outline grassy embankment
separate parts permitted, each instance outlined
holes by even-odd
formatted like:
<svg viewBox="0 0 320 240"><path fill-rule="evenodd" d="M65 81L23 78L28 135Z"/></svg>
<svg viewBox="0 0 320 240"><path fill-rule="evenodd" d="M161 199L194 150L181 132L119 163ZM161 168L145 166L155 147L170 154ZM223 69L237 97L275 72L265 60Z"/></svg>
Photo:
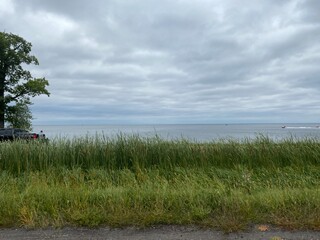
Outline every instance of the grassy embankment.
<svg viewBox="0 0 320 240"><path fill-rule="evenodd" d="M184 140L165 141L158 138L125 137L120 135L117 139L87 138L68 140L54 140L47 144L18 142L0 143L0 226L16 226L35 227L75 225L96 226L102 225L117 226L133 225L144 226L155 224L195 224L229 231L242 229L252 223L267 223L292 228L320 229L320 140L310 139L297 141L290 139L277 143L265 137L259 137L253 141L217 141L209 143L197 143Z"/></svg>

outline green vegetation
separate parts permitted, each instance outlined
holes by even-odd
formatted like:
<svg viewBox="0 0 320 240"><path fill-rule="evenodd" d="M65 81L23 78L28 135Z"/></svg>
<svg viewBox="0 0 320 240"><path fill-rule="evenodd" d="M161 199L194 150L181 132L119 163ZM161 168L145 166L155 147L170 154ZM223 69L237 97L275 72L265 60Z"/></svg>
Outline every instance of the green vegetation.
<svg viewBox="0 0 320 240"><path fill-rule="evenodd" d="M46 88L49 84L45 78L33 78L30 72L26 69L26 65L32 64L39 65L37 58L31 54L32 44L28 42L21 37L12 33L0 32L0 128L4 127L6 122L13 127L20 128L31 129L31 125L32 115L29 107L32 103L30 98L44 94L49 96L50 94Z"/></svg>
<svg viewBox="0 0 320 240"><path fill-rule="evenodd" d="M70 140L62 139L53 140L48 143L32 142L5 142L0 144L0 225L33 227L74 225L79 226L124 226L128 225L145 226L156 224L194 224L232 231L245 228L252 223L265 223L291 228L320 229L320 142L316 139L307 139L301 140L289 139L279 142L261 136L253 140L236 141L230 140L222 140L209 143L198 143L185 140L164 141L159 138L144 138L137 136L128 136L119 135L115 140L97 136Z"/></svg>

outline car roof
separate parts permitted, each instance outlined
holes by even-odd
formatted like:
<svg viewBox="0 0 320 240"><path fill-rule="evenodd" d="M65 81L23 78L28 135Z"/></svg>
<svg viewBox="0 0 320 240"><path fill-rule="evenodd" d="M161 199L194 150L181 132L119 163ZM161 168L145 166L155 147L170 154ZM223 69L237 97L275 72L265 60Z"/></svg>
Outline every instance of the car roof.
<svg viewBox="0 0 320 240"><path fill-rule="evenodd" d="M5 130L16 130L27 131L27 130L19 128L0 128L0 131Z"/></svg>

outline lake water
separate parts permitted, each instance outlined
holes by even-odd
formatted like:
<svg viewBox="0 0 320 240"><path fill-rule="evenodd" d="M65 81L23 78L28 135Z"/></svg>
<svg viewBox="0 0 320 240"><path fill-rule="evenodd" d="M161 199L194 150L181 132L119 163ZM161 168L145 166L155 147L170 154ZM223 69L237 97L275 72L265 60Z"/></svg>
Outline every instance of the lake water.
<svg viewBox="0 0 320 240"><path fill-rule="evenodd" d="M48 138L70 138L87 136L104 135L111 138L116 136L119 134L131 135L136 134L143 137L152 137L156 135L165 139L178 139L183 138L196 141L208 141L220 139L237 139L254 138L261 134L275 140L280 140L291 137L298 138L320 138L320 129L318 125L309 123L301 124L210 124L202 125L193 124L151 125L71 125L55 126L51 125L43 126L33 126L33 132L40 132L42 129Z"/></svg>

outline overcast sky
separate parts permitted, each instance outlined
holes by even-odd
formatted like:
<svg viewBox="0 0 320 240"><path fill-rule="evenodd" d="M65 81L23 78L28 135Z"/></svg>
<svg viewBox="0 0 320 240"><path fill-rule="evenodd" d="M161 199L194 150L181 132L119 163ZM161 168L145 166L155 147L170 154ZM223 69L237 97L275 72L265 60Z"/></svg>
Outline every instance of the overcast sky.
<svg viewBox="0 0 320 240"><path fill-rule="evenodd" d="M33 44L32 52L38 59L41 65L30 68L34 77L45 77L49 80L51 97L41 96L34 99L32 108L35 124L149 124L186 123L251 123L320 122L320 0L314 0L176 0L9 0L0 0L0 30L17 34Z"/></svg>

